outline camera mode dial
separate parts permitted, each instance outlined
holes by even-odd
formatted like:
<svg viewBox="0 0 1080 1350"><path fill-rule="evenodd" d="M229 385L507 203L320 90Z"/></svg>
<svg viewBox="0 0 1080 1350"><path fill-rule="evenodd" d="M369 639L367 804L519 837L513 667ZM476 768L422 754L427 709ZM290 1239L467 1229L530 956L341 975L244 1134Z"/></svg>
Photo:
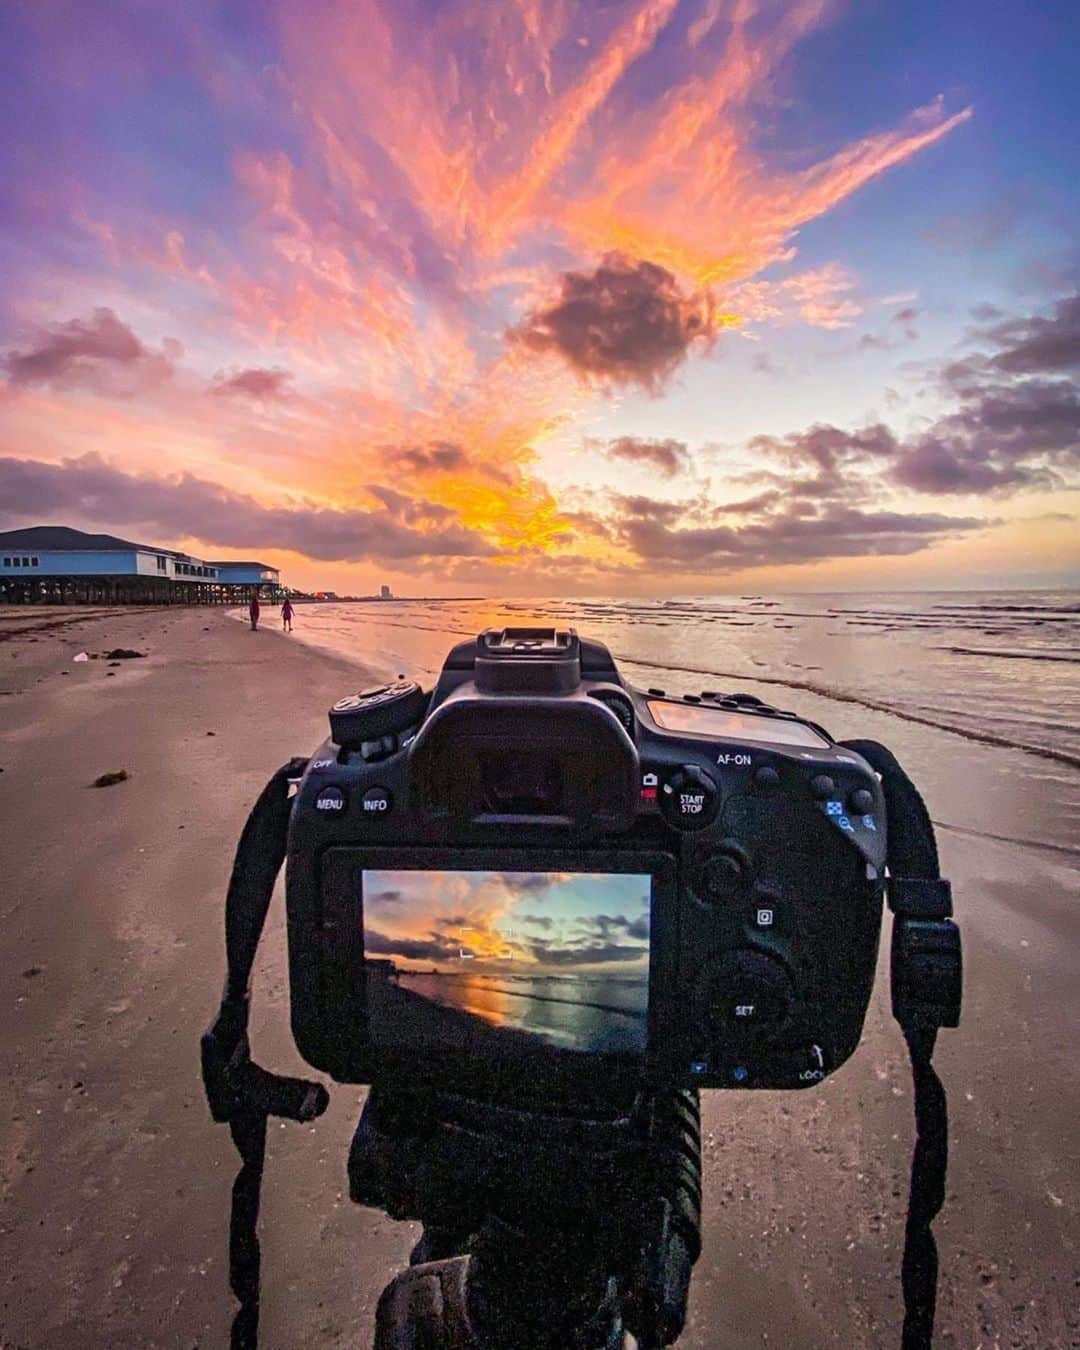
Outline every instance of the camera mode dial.
<svg viewBox="0 0 1080 1350"><path fill-rule="evenodd" d="M332 739L345 750L361 750L365 745L397 734L415 725L423 716L427 697L414 681L399 680L388 684L373 687L339 700L328 712Z"/></svg>
<svg viewBox="0 0 1080 1350"><path fill-rule="evenodd" d="M698 765L683 765L663 783L659 798L661 812L668 823L680 830L697 830L707 827L715 819L720 803L720 793L717 783Z"/></svg>

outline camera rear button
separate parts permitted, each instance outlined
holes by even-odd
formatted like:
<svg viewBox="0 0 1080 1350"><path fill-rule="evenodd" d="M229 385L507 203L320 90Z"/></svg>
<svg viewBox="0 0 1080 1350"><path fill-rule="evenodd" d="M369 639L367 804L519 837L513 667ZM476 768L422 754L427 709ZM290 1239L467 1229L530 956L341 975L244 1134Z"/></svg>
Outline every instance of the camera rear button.
<svg viewBox="0 0 1080 1350"><path fill-rule="evenodd" d="M344 812L346 805L346 796L340 787L330 785L321 788L315 799L315 810L328 814L340 814Z"/></svg>
<svg viewBox="0 0 1080 1350"><path fill-rule="evenodd" d="M366 815L375 815L386 814L392 809L393 801L392 793L386 788L382 786L373 786L364 792L361 801L362 812Z"/></svg>
<svg viewBox="0 0 1080 1350"><path fill-rule="evenodd" d="M830 776L823 774L818 774L810 780L810 789L815 798L822 800L833 798L836 794L836 788L834 780Z"/></svg>
<svg viewBox="0 0 1080 1350"><path fill-rule="evenodd" d="M718 903L724 903L741 893L749 872L750 862L745 850L732 841L725 841L724 845L706 858L701 869L699 885L705 899Z"/></svg>
<svg viewBox="0 0 1080 1350"><path fill-rule="evenodd" d="M663 784L660 799L661 811L668 823L681 830L695 830L704 828L711 824L719 809L720 797L719 790L714 780L698 765L683 765Z"/></svg>

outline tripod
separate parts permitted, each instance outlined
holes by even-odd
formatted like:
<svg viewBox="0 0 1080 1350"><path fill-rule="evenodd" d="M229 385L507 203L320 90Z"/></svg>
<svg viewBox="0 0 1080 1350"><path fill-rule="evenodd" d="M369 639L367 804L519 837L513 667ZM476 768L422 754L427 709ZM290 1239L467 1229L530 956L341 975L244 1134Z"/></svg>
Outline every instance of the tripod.
<svg viewBox="0 0 1080 1350"><path fill-rule="evenodd" d="M601 1119L537 1114L440 1096L400 1092L384 1086L372 1090L348 1158L351 1198L386 1209L395 1218L420 1218L426 1226L409 1264L384 1290L378 1308L375 1350L619 1350L630 1331L641 1350L657 1350L676 1341L684 1323L691 1271L699 1251L700 1147L698 1099L692 1091L669 1091L632 1102L628 1113Z"/></svg>

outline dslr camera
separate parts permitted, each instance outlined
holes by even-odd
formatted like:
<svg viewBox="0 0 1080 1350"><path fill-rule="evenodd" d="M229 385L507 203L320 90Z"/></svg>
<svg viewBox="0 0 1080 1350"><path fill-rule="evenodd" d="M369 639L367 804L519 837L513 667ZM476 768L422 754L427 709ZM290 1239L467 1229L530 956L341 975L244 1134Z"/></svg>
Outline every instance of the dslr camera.
<svg viewBox="0 0 1080 1350"><path fill-rule="evenodd" d="M287 897L292 1029L307 1062L346 1083L400 1081L528 1109L588 1108L681 1087L793 1089L817 1084L857 1047L872 986L880 931L886 854L885 807L880 780L863 758L815 724L746 694L673 695L630 687L604 645L559 628L492 628L452 649L431 692L403 679L341 700L330 712L330 737L311 758L292 806L288 832Z"/></svg>

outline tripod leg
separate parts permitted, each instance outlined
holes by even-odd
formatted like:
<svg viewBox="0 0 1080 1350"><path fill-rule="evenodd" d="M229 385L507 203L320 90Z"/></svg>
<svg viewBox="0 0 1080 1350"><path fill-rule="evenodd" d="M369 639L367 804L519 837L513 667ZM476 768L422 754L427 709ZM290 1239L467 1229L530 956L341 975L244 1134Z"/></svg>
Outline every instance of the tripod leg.
<svg viewBox="0 0 1080 1350"><path fill-rule="evenodd" d="M422 1235L414 1247L409 1260L410 1267L436 1261L442 1261L467 1254L469 1249L471 1233L449 1228L425 1224Z"/></svg>
<svg viewBox="0 0 1080 1350"><path fill-rule="evenodd" d="M598 1221L585 1226L545 1215L545 1223L531 1230L512 1227L491 1217L473 1242L467 1285L467 1304L471 1322L482 1343L503 1350L596 1350L605 1343L613 1315L618 1320L617 1302L610 1301L609 1276L613 1254L610 1224Z"/></svg>
<svg viewBox="0 0 1080 1350"><path fill-rule="evenodd" d="M469 1257L457 1257L452 1259L415 1265L399 1273L383 1291L377 1308L374 1350L479 1350L466 1310L466 1281Z"/></svg>

